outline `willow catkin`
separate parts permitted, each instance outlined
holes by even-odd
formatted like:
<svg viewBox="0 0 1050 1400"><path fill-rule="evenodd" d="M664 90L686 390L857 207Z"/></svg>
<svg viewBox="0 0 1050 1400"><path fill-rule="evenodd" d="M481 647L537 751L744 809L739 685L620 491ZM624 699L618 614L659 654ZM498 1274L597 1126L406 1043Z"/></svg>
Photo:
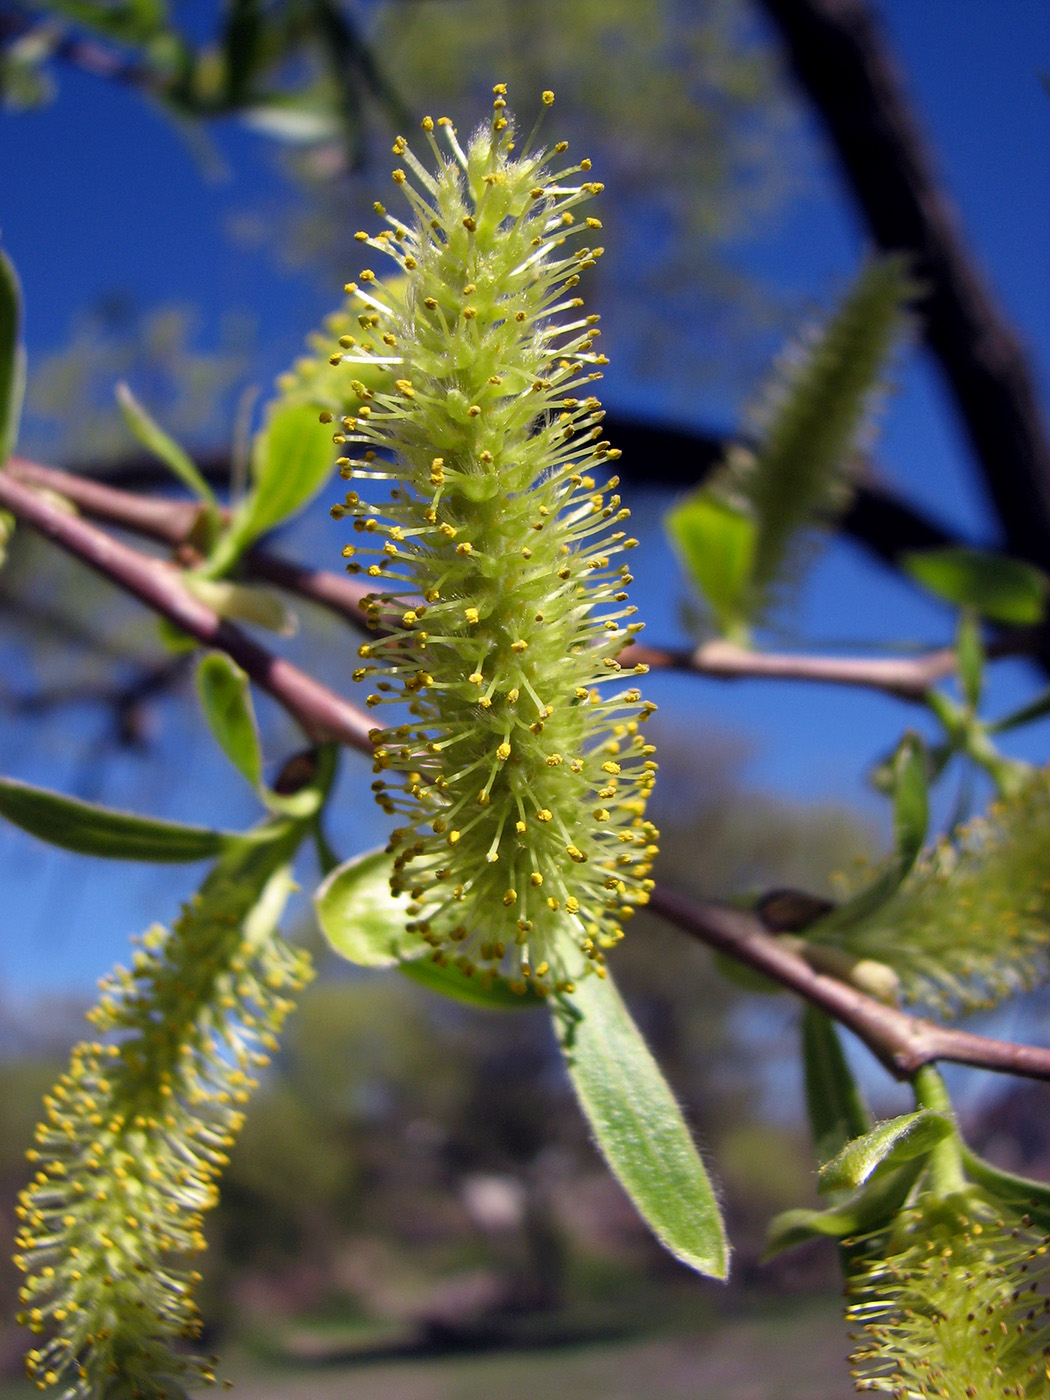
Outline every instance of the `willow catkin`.
<svg viewBox="0 0 1050 1400"><path fill-rule="evenodd" d="M637 544L619 528L627 517L608 467L619 455L602 437L600 404L590 391L607 359L595 350L598 317L584 315L575 287L603 250L581 245L601 224L575 212L603 187L588 179L589 160L548 174L548 163L567 146L518 154L501 83L491 119L463 149L448 118L422 121L437 167L428 171L399 136L393 150L405 163L392 176L412 209L404 223L376 204L387 228L359 242L391 257L408 279L389 295L369 268L347 289L360 303L359 334L343 336L333 361L385 371L379 388L353 384L364 406L343 420L335 441L355 443L358 456L339 458L342 476L355 484L332 515L351 518L358 539L344 548L349 570L378 580L368 615L378 637L359 648L370 707L407 704L408 719L374 731L377 801L401 821L391 835L394 892L409 894L408 927L468 975L505 975L515 988L565 992L622 937L624 922L648 897L656 831L643 815L657 765L639 727L655 708L623 680L647 668L623 666L616 657L637 630L625 592L631 576L620 557Z"/></svg>

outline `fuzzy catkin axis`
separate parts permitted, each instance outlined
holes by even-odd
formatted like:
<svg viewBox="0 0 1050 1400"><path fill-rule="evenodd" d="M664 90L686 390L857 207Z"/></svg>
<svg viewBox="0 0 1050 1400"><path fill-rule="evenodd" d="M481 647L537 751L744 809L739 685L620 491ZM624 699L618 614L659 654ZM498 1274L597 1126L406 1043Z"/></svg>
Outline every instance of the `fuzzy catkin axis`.
<svg viewBox="0 0 1050 1400"><path fill-rule="evenodd" d="M622 938L624 923L648 897L657 832L643 814L657 768L640 726L655 708L622 680L647 668L623 668L616 656L640 627L627 600L628 569L619 557L638 543L618 528L627 517L607 466L619 455L601 435L602 410L590 390L607 359L596 350L597 317L584 315L575 287L603 250L580 243L602 225L576 211L602 187L588 179L589 160L548 174L548 161L567 147L517 154L502 83L496 87L493 117L463 149L448 118L422 121L437 166L431 173L399 136L393 150L405 163L392 174L413 213L404 223L376 204L388 227L358 241L393 258L408 281L390 296L368 268L347 289L360 304L359 334L343 336L333 362L385 371L380 388L353 383L364 405L342 423L335 442L355 444L358 455L339 458L341 474L355 485L331 514L352 519L357 540L344 548L349 570L378 580L368 613L377 638L361 647L355 679L371 681L370 707L407 703L409 719L374 731L377 801L401 822L391 834L394 893L408 892L408 927L467 975L505 976L518 991L570 992L584 970L602 972L606 949Z"/></svg>

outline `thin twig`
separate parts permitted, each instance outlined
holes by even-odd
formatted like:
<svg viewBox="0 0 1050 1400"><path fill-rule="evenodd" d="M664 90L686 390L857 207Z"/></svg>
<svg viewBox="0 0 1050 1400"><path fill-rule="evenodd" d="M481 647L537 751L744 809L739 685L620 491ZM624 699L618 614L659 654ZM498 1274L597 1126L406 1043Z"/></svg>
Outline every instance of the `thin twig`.
<svg viewBox="0 0 1050 1400"><path fill-rule="evenodd" d="M692 650L635 645L626 649L623 658L631 664L643 662L655 668L681 670L716 679L774 679L827 683L875 689L907 701L920 702L931 685L955 673L956 659L952 648L935 649L913 657L875 658L756 652L717 640ZM177 548L190 538L201 512L194 503L143 496L20 458L13 458L9 468L19 480L64 496L84 513ZM331 610L359 627L364 621L361 602L370 586L333 572L309 568L259 548L246 554L243 563L248 573ZM1023 646L1025 638L1012 636L995 640L988 649L991 655L1011 654Z"/></svg>
<svg viewBox="0 0 1050 1400"><path fill-rule="evenodd" d="M332 739L369 754L372 750L369 717L299 669L268 652L202 604L185 587L175 567L131 549L5 471L0 471L0 505L14 513L19 519L208 646L225 651L316 739ZM845 983L815 971L801 956L766 932L753 917L717 906L694 903L668 890L657 888L652 895L652 909L686 932L802 996L854 1031L893 1074L906 1078L925 1063L943 1059L1050 1081L1050 1050L1017 1045L938 1026L882 1004Z"/></svg>
<svg viewBox="0 0 1050 1400"><path fill-rule="evenodd" d="M203 508L193 502L169 500L116 488L80 475L64 471L14 456L6 469L20 481L65 497L85 516L113 524L176 549L189 543ZM263 549L251 549L242 560L248 573L327 609L360 627L364 622L362 599L372 590L347 576L294 563Z"/></svg>
<svg viewBox="0 0 1050 1400"><path fill-rule="evenodd" d="M279 701L315 740L335 740L370 753L369 731L374 727L368 716L290 663L270 653L203 604L183 585L178 568L128 547L5 472L0 472L0 504L40 533L207 646L225 651L266 691Z"/></svg>
<svg viewBox="0 0 1050 1400"><path fill-rule="evenodd" d="M652 893L650 907L658 914L708 946L757 971L809 1001L856 1034L888 1070L898 1078L909 1078L923 1065L941 1060L1050 1081L1050 1049L1003 1041L939 1025L895 1009L841 981L815 970L801 955L766 931L754 916L717 905L693 901L662 887Z"/></svg>

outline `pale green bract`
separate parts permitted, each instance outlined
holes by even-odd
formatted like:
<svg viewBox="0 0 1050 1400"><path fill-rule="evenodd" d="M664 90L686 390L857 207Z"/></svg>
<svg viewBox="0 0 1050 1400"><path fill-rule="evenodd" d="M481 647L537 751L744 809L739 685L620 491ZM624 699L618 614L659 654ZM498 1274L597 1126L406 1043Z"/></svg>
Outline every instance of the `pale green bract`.
<svg viewBox="0 0 1050 1400"><path fill-rule="evenodd" d="M638 629L625 590L631 575L616 558L637 543L617 527L626 519L614 478L592 478L619 455L601 436L601 406L589 389L606 360L595 348L597 316L583 316L575 287L602 250L575 244L601 226L575 211L602 188L588 179L589 160L550 174L547 162L566 147L517 154L500 84L491 121L463 149L448 119L422 122L438 168L429 172L399 136L394 151L406 164L393 173L413 212L405 224L376 205L388 228L359 242L392 258L408 279L389 294L368 268L347 289L360 307L356 334L342 336L332 362L364 367L354 390L364 402L335 435L358 454L339 458L340 471L354 486L331 514L352 520L359 540L344 549L349 571L377 580L368 615L378 638L362 646L355 679L371 681L370 707L407 703L410 721L374 731L377 801L401 822L391 835L394 893L408 892L407 928L434 948L433 958L486 981L500 975L522 991L569 992L586 969L603 970L606 949L622 937L624 922L648 897L656 831L643 815L656 766L639 726L653 709L632 686L603 696L598 687L647 669L623 666L616 657Z"/></svg>

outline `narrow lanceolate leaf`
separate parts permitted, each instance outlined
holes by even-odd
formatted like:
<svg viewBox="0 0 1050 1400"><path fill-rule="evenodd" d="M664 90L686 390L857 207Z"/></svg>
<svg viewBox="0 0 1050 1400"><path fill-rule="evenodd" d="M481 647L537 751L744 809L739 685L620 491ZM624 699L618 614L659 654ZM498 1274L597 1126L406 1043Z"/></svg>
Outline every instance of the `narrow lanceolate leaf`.
<svg viewBox="0 0 1050 1400"><path fill-rule="evenodd" d="M854 1189L864 1183L877 1169L895 1167L914 1158L928 1155L933 1148L953 1131L952 1120L945 1115L928 1109L920 1109L880 1124L869 1132L845 1145L820 1171L820 1189L822 1193Z"/></svg>
<svg viewBox="0 0 1050 1400"><path fill-rule="evenodd" d="M17 439L25 386L25 354L21 339L21 294L19 282L13 266L5 254L0 249L0 468L13 451Z"/></svg>
<svg viewBox="0 0 1050 1400"><path fill-rule="evenodd" d="M551 1002L555 1027L576 1094L606 1161L657 1238L679 1260L706 1275L724 1279L728 1271L728 1252L719 1208L712 1186L673 1096L610 978L584 978L574 996Z"/></svg>
<svg viewBox="0 0 1050 1400"><path fill-rule="evenodd" d="M934 549L908 554L902 560L903 566L915 579L941 598L960 607L968 608L991 621L1017 625L1030 625L1039 622L1044 615L1050 590L1050 577L1034 565L987 551L958 546Z"/></svg>
<svg viewBox="0 0 1050 1400"><path fill-rule="evenodd" d="M850 898L839 905L813 928L812 936L816 944L832 944L841 936L839 932L870 917L891 899L915 865L920 855L928 824L928 803L929 761L923 740L915 733L906 733L900 741L889 766L894 805L893 816L894 851L876 878Z"/></svg>
<svg viewBox="0 0 1050 1400"><path fill-rule="evenodd" d="M15 780L0 778L0 815L41 840L77 853L100 857L168 863L190 862L210 858L245 841L241 834L139 816L96 805Z"/></svg>
<svg viewBox="0 0 1050 1400"><path fill-rule="evenodd" d="M650 890L656 831L643 814L657 768L641 725L653 709L629 681L646 669L616 659L638 629L626 590L631 575L620 558L638 543L619 528L629 514L606 471L619 453L601 438L602 409L591 389L606 361L596 348L596 316L584 316L575 288L602 250L584 243L601 224L581 211L601 187L588 178L589 161L558 169L565 145L518 154L500 84L491 121L463 149L448 119L422 122L435 165L432 173L399 136L394 182L410 206L404 221L375 206L388 227L356 235L362 246L392 258L409 283L390 293L368 267L348 289L361 313L334 358L382 376L376 388L354 381L363 405L336 425L340 474L354 486L331 514L352 523L355 534L343 550L349 571L377 581L367 614L377 636L359 649L369 708L408 706L375 735L376 800L394 818L392 888L408 894L407 931L465 974L503 977L514 987L568 995L604 958Z"/></svg>
<svg viewBox="0 0 1050 1400"><path fill-rule="evenodd" d="M925 853L894 895L870 914L849 927L832 929L826 937L853 955L886 963L898 974L905 999L926 1004L943 1015L985 1007L1045 980L1050 973L1050 773L1043 770L958 832L952 842L942 842Z"/></svg>
<svg viewBox="0 0 1050 1400"><path fill-rule="evenodd" d="M251 698L250 684L247 675L225 653L213 652L202 658L197 671L197 687L204 715L217 742L231 762L253 787L258 788L261 782L262 760L258 730Z"/></svg>
<svg viewBox="0 0 1050 1400"><path fill-rule="evenodd" d="M866 1133L870 1126L870 1118L859 1089L846 1062L839 1037L834 1025L825 1013L807 1003L802 1014L802 1035L805 1094L811 1131L818 1160L826 1163L851 1140Z"/></svg>
<svg viewBox="0 0 1050 1400"><path fill-rule="evenodd" d="M213 1379L208 1361L181 1350L180 1342L198 1335L192 1260L205 1246L202 1217L217 1202L216 1182L259 1070L276 1044L276 1034L309 970L304 955L282 943L275 926L293 883L287 866L303 830L286 822L270 828L269 840L253 842L221 858L170 931L157 925L141 938L131 971L115 969L90 1017L98 1038L75 1047L69 1069L49 1096L32 1155L37 1172L21 1199L17 1262L25 1273L23 1321L40 1339L26 1360L30 1375L41 1386L65 1384L65 1396L94 1400L126 1394L154 1400L185 1394L185 1386Z"/></svg>
<svg viewBox="0 0 1050 1400"><path fill-rule="evenodd" d="M178 480L201 501L212 507L216 505L214 493L195 464L183 448L158 425L135 396L128 385L122 382L116 387L116 397L125 422L132 434L143 447L167 466Z"/></svg>

